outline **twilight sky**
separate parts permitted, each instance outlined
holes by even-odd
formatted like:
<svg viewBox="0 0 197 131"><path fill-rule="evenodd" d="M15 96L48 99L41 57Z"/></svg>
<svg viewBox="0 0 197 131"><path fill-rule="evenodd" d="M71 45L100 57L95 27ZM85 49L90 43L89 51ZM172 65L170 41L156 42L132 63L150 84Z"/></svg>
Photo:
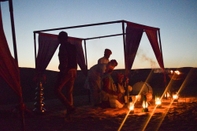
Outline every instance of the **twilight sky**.
<svg viewBox="0 0 197 131"><path fill-rule="evenodd" d="M197 67L197 59L196 55L197 49L197 0L165 0L161 1L155 0L148 0L144 1L134 0L97 0L99 1L91 0L44 0L13 0L14 15L15 23L16 37L18 53L18 61L20 67L26 67L35 68L34 48L33 31L40 30L63 27L112 21L121 20L125 20L137 23L160 28L161 41L162 45L164 64L165 68L193 67ZM111 38L107 38L87 41L88 68L97 63L98 58L102 57L105 48L110 48L113 52L110 59L115 59L119 62L117 69L124 69L124 61L122 37L115 37ZM132 69L147 68L158 68L158 65L149 42L144 32ZM96 27L64 30L71 36L84 38L102 35L121 33L122 29L121 24L116 24L110 25ZM10 49L13 55L13 50L10 19L8 2L1 2L2 15L4 30ZM58 63L57 51L46 69L53 70L57 70L59 62ZM58 34L59 32L47 32L49 33Z"/></svg>

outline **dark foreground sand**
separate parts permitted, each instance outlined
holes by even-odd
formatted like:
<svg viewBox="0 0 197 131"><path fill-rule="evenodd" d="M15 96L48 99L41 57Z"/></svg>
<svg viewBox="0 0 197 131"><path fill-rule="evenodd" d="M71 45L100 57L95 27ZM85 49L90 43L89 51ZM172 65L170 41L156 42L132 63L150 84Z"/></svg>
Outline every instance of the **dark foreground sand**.
<svg viewBox="0 0 197 131"><path fill-rule="evenodd" d="M147 112L143 112L141 106L137 105L133 113L128 113L128 109L125 108L121 109L103 109L98 107L94 108L86 104L75 103L78 105L76 113L72 116L70 120L64 118L66 111L59 101L57 100L46 101L46 107L47 111L44 115L32 114L25 113L25 130L28 131L115 131L119 130L124 131L143 131L141 130L150 131L197 131L197 98L193 97L188 97L186 98L181 98L178 103L171 103L170 99L163 101L162 107L156 109L154 104L150 105ZM12 111L13 107L11 106L1 106L0 119L0 131L17 131L21 130L21 123L20 118L17 114L17 112ZM28 103L27 106L32 111L32 103ZM123 125L120 124L123 123Z"/></svg>

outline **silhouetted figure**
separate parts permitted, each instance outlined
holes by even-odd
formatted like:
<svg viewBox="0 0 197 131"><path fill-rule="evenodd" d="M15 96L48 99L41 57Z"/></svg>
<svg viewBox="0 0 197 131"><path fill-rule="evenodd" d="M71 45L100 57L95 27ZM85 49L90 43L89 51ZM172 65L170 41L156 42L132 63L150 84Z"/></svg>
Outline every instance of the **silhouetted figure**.
<svg viewBox="0 0 197 131"><path fill-rule="evenodd" d="M104 54L105 55L98 60L98 64L107 64L109 62L109 58L112 53L113 52L109 49L105 49Z"/></svg>
<svg viewBox="0 0 197 131"><path fill-rule="evenodd" d="M75 46L68 42L68 36L66 32L63 31L59 33L58 38L60 44L58 58L59 56L59 67L58 67L60 71L58 75L57 83L55 88L55 92L60 101L66 106L68 116L74 112L75 110L75 108L73 104L73 92L74 82L76 78L77 72L77 51ZM65 94L62 93L62 89L65 88Z"/></svg>

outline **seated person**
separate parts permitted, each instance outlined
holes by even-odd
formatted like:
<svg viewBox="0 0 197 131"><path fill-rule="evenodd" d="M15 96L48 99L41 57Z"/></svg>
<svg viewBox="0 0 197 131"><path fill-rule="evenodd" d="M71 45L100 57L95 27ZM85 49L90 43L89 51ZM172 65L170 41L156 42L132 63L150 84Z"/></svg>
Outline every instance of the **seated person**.
<svg viewBox="0 0 197 131"><path fill-rule="evenodd" d="M123 104L118 100L120 99L122 95L118 90L111 75L112 71L112 69L110 72L110 70L106 72L105 73L102 79L102 86L101 97L102 103L104 107L120 108L121 108L125 105Z"/></svg>
<svg viewBox="0 0 197 131"><path fill-rule="evenodd" d="M118 92L120 92L122 94L120 98L119 99L120 102L123 103L127 103L128 99L128 96L126 95L129 95L132 90L132 88L129 84L129 80L126 76L125 78L124 75L120 73L118 73L116 77L117 81L116 79L116 84ZM126 89L126 85L127 87L129 89ZM128 91L129 94L127 94L127 91Z"/></svg>
<svg viewBox="0 0 197 131"><path fill-rule="evenodd" d="M102 76L103 76L105 72L112 72L115 67L116 65L117 67L117 62L116 60L112 60L106 64L97 64L90 68L89 73L88 71L88 76L87 78L84 86L88 89L90 90L90 98L91 104L92 106L96 106L100 105L101 100L100 96L101 90Z"/></svg>

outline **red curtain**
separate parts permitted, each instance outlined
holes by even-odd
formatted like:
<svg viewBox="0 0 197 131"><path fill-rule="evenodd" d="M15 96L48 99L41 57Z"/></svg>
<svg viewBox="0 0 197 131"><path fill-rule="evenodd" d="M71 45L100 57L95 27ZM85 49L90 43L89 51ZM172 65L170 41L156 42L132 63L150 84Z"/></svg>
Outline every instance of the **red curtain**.
<svg viewBox="0 0 197 131"><path fill-rule="evenodd" d="M9 49L5 35L3 30L3 26L1 12L0 10L0 75L5 81L16 93L19 97L20 98L22 99L22 91L20 81L20 75L18 66L15 60L12 56Z"/></svg>
<svg viewBox="0 0 197 131"><path fill-rule="evenodd" d="M164 65L162 56L161 47L159 47L158 39L157 30L152 30L148 29L150 30L145 30L145 31L150 42L153 50L155 54L157 60L161 68L164 69Z"/></svg>
<svg viewBox="0 0 197 131"><path fill-rule="evenodd" d="M48 65L57 48L59 44L58 40L57 35L42 33L40 33L39 36L39 45L38 54L36 60L36 67L37 73L38 73L42 74ZM70 43L75 45L77 49L78 55L77 53L78 64L83 72L87 72L87 67L85 63L84 55L82 47L82 40L78 38L69 37L69 39Z"/></svg>
<svg viewBox="0 0 197 131"><path fill-rule="evenodd" d="M42 74L44 72L48 65L59 44L58 40L56 35L41 33L39 35L38 42L39 40L38 49L38 53L36 59L36 69L37 73Z"/></svg>
<svg viewBox="0 0 197 131"><path fill-rule="evenodd" d="M87 74L87 65L85 63L85 59L83 50L82 45L82 39L77 38L69 37L69 39L68 39L70 43L75 45L77 50L77 58L78 64L80 68L86 76Z"/></svg>
<svg viewBox="0 0 197 131"><path fill-rule="evenodd" d="M164 65L162 55L161 47L159 47L158 37L157 33L159 29L160 28L156 28L143 25L133 23L129 22L127 22L126 33L126 70L130 70L132 66L133 62L135 58L136 53L139 46L140 41L143 33L143 31L145 31L150 42L153 50L155 54L157 60L161 68L164 69Z"/></svg>
<svg viewBox="0 0 197 131"><path fill-rule="evenodd" d="M126 71L129 71L130 70L132 66L137 52L141 38L143 33L143 29L138 28L134 28L131 26L127 26L126 31Z"/></svg>

